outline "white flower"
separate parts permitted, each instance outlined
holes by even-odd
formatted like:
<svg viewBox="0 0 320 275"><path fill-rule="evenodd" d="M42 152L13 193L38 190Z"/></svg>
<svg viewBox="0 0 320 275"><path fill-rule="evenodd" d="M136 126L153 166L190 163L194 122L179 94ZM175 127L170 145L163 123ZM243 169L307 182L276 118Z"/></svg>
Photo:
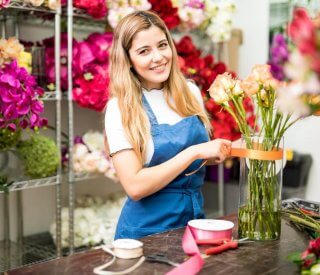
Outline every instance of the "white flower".
<svg viewBox="0 0 320 275"><path fill-rule="evenodd" d="M147 0L131 0L130 3L131 7L132 7L138 10L147 10L151 9L152 6L151 5Z"/></svg>
<svg viewBox="0 0 320 275"><path fill-rule="evenodd" d="M83 145L85 144L79 143L77 144L75 144L73 148L73 157L74 161L80 161L88 154L88 150L87 146Z"/></svg>
<svg viewBox="0 0 320 275"><path fill-rule="evenodd" d="M44 0L28 0L32 5L37 7L42 5L44 2Z"/></svg>
<svg viewBox="0 0 320 275"><path fill-rule="evenodd" d="M310 65L308 60L302 56L298 50L296 50L290 55L289 60L289 62L285 65L284 70L286 75L291 79L302 82L305 80L310 70Z"/></svg>
<svg viewBox="0 0 320 275"><path fill-rule="evenodd" d="M277 108L283 113L295 114L299 117L305 116L309 114L310 112L309 108L307 107L300 97L303 86L301 83L292 83L285 87L279 88L277 97L278 97L276 104Z"/></svg>
<svg viewBox="0 0 320 275"><path fill-rule="evenodd" d="M98 152L92 152L92 153L85 155L81 162L82 167L83 169L83 171L91 172L95 172L97 171L97 167L100 160L100 157Z"/></svg>
<svg viewBox="0 0 320 275"><path fill-rule="evenodd" d="M108 12L108 21L111 27L114 28L116 27L121 19L128 14L132 13L134 10L133 8L128 6L129 7L123 7L116 9L109 9Z"/></svg>
<svg viewBox="0 0 320 275"><path fill-rule="evenodd" d="M48 0L48 5L49 9L54 10L56 10L60 5L60 0Z"/></svg>
<svg viewBox="0 0 320 275"><path fill-rule="evenodd" d="M239 80L235 80L235 84L232 90L233 95L234 95L238 96L243 94L244 92L240 85L240 81Z"/></svg>
<svg viewBox="0 0 320 275"><path fill-rule="evenodd" d="M104 137L102 133L98 132L88 131L90 132L85 133L82 138L83 138L83 142L86 144L90 151L103 151L105 146L104 145Z"/></svg>

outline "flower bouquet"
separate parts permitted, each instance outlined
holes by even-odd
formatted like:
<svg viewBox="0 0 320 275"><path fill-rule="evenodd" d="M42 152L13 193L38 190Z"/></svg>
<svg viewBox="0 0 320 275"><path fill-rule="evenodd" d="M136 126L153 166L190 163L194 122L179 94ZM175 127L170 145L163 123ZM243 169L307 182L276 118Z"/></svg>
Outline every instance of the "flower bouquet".
<svg viewBox="0 0 320 275"><path fill-rule="evenodd" d="M251 239L275 239L279 237L280 233L281 186L282 172L282 138L285 131L292 124L289 121L290 115L283 115L277 112L275 106L276 90L279 85L278 81L273 78L269 70L269 65L258 65L253 68L252 72L245 80L241 81L233 78L230 74L226 73L218 76L210 87L209 92L214 101L229 113L237 123L242 134L242 147L246 148L250 154L246 155L241 159L240 170L240 195L239 218L239 237L248 237ZM249 96L256 102L258 115L252 128L248 123L247 116L244 107L245 98ZM258 127L258 117L260 117L262 122L262 126ZM274 152L275 157L271 156Z"/></svg>
<svg viewBox="0 0 320 275"><path fill-rule="evenodd" d="M240 171L239 237L248 237L252 239L267 240L279 238L280 234L281 187L282 181L283 136L287 129L297 121L307 115L314 114L320 110L320 69L319 38L316 34L320 28L319 22L311 20L303 9L295 9L293 20L289 25L289 34L292 39L290 47L287 52L283 50L284 44L280 42L282 57L277 59L281 65L276 68L284 68L282 82L274 77L274 66L266 65L256 65L249 76L241 81L226 73L217 77L209 90L210 94L214 101L231 114L237 123L242 134L242 145L245 149L246 154L242 154ZM246 119L247 115L244 109L244 100L248 95L255 101L257 117L253 127L248 124Z"/></svg>
<svg viewBox="0 0 320 275"><path fill-rule="evenodd" d="M302 253L298 252L292 254L288 256L288 259L295 263L299 268L301 272L301 274L306 275L315 275L320 274L320 238L318 238L314 240L310 240L308 248L303 252Z"/></svg>

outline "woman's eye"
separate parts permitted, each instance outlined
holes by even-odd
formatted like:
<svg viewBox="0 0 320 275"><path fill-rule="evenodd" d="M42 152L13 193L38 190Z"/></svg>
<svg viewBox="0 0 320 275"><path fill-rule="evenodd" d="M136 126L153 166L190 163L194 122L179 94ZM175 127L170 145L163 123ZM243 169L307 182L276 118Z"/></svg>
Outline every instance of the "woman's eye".
<svg viewBox="0 0 320 275"><path fill-rule="evenodd" d="M142 50L138 53L141 55L147 54L148 52L148 50L146 49Z"/></svg>
<svg viewBox="0 0 320 275"><path fill-rule="evenodd" d="M164 42L165 43L161 43L159 46L160 48L164 48L168 46L168 44Z"/></svg>

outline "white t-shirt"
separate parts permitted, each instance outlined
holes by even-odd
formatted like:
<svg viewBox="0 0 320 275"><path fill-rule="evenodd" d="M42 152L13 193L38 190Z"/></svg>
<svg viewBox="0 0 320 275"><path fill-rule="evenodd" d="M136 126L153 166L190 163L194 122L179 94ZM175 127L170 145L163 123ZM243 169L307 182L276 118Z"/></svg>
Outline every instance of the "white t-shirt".
<svg viewBox="0 0 320 275"><path fill-rule="evenodd" d="M105 116L105 129L108 141L110 152L112 154L124 149L129 149L133 148L129 142L126 136L125 131L122 125L121 114L119 109L118 102L117 98L113 98L108 101ZM162 90L154 89L148 91L143 89L142 91L144 94L152 110L156 117L159 124L167 124L172 125L178 122L183 119L183 118L171 109L167 104ZM188 85L190 90L195 96L201 105L204 107L202 97L199 89L196 85L189 81L188 80ZM147 143L146 156L146 163L149 163L153 155L154 151L154 146L151 135Z"/></svg>

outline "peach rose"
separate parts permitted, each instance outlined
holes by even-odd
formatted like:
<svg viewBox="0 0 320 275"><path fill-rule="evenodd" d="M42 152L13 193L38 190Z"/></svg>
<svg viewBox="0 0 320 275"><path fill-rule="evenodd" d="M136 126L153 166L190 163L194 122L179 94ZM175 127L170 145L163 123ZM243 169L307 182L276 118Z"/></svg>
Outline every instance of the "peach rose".
<svg viewBox="0 0 320 275"><path fill-rule="evenodd" d="M252 96L250 95L255 95L259 90L259 85L255 79L251 74L249 77L248 77L240 83L241 88L242 88L247 95Z"/></svg>
<svg viewBox="0 0 320 275"><path fill-rule="evenodd" d="M225 91L223 87L219 84L214 82L210 87L209 90L208 90L211 97L217 104L224 104L229 101L229 97L227 93Z"/></svg>

